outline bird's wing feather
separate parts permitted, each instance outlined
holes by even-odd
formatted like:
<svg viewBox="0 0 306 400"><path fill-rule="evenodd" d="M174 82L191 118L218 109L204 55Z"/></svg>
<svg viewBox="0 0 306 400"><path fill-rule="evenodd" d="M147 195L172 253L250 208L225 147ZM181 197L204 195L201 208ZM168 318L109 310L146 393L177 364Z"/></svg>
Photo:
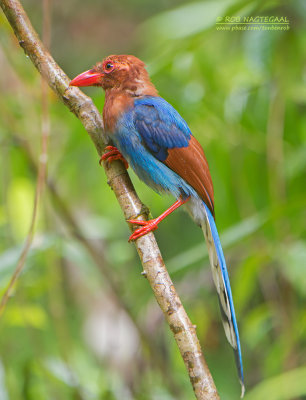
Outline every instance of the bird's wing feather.
<svg viewBox="0 0 306 400"><path fill-rule="evenodd" d="M214 197L213 186L208 164L203 149L197 140L192 136L191 136L188 147L169 149L168 152L168 156L164 162L168 167L174 171L189 183L194 188L205 203L209 208L212 214L214 215Z"/></svg>
<svg viewBox="0 0 306 400"><path fill-rule="evenodd" d="M150 153L166 165L180 176L195 189L214 215L214 206L213 187L208 165L204 152L201 146L198 142L192 135L186 122L172 106L163 99L159 97L147 97L135 100L134 115L134 123L137 130L141 137L143 143Z"/></svg>
<svg viewBox="0 0 306 400"><path fill-rule="evenodd" d="M214 219L208 207L205 205L207 219L206 220L202 227L207 244L209 253L210 262L212 270L213 279L217 290L221 312L222 320L227 338L234 350L235 358L242 388L242 398L244 393L244 382L241 352L239 335L230 285L228 273L224 256Z"/></svg>
<svg viewBox="0 0 306 400"><path fill-rule="evenodd" d="M187 124L175 109L170 104L160 97L145 97L134 101L134 124L142 139L144 144L147 148L158 160L163 161L167 158L168 152L167 154L168 149L183 147L187 147L191 136L191 133Z"/></svg>

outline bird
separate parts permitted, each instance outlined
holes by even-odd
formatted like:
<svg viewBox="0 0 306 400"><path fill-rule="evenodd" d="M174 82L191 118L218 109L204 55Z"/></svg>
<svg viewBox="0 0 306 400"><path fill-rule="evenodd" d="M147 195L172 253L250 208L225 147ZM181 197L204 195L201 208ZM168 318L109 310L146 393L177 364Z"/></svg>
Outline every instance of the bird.
<svg viewBox="0 0 306 400"><path fill-rule="evenodd" d="M126 168L131 167L139 178L156 192L170 194L176 199L175 203L157 218L147 221L129 220L130 223L139 226L130 237L130 241L136 240L149 232L156 230L159 223L176 209L183 205L196 224L202 228L207 244L213 279L217 291L225 334L234 352L241 389L241 398L245 391L241 348L230 283L225 259L215 221L214 196L213 184L207 160L201 145L193 135L186 122L171 104L162 98L151 81L144 62L132 55L110 55L90 69L77 76L70 82L70 86L100 86L105 92L105 101L103 111L103 118L105 133L112 144L106 147L107 152L103 154L100 161L105 160L109 162L116 160L122 160Z"/></svg>

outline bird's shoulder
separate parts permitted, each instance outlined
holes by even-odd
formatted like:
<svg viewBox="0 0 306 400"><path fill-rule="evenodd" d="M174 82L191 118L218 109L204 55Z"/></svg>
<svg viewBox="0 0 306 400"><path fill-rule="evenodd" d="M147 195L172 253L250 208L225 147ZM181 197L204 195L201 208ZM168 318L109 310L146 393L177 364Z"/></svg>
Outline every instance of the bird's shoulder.
<svg viewBox="0 0 306 400"><path fill-rule="evenodd" d="M147 96L140 98L134 100L134 107L132 112L133 124L135 127L143 142L147 147L159 160L163 161L166 156L168 149L178 147L187 147L191 136L191 132L187 124L179 114L167 101L160 97Z"/></svg>
<svg viewBox="0 0 306 400"><path fill-rule="evenodd" d="M134 99L134 120L137 122L142 121L148 124L152 124L159 125L167 132L167 128L175 127L181 131L185 136L190 137L191 133L187 123L173 106L160 96L142 96L144 97Z"/></svg>

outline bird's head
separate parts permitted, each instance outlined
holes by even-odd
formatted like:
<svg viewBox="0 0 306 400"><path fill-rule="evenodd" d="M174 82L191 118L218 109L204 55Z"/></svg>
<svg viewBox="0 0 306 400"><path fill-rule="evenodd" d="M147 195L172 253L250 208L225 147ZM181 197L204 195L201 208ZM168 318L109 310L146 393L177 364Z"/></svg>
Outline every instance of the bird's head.
<svg viewBox="0 0 306 400"><path fill-rule="evenodd" d="M141 60L134 56L130 55L112 55L107 57L101 62L97 63L93 68L77 76L70 82L70 86L99 86L107 91L113 89L126 92L132 96L157 95L157 92L154 86L151 82L148 74L145 68L145 64Z"/></svg>

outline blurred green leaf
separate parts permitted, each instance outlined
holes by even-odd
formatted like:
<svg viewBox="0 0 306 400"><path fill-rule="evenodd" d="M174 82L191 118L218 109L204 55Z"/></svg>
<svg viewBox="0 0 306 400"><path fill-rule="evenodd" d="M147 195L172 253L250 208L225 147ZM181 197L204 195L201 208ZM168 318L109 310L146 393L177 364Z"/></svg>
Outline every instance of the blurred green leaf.
<svg viewBox="0 0 306 400"><path fill-rule="evenodd" d="M252 3L251 1L245 2L234 0L220 0L216 1L205 1L186 4L178 7L172 10L161 13L147 21L143 27L147 33L153 34L158 37L169 40L174 39L183 39L191 35L193 35L215 26L218 17L223 17L232 13L231 9L234 5L236 8L240 8L240 15L243 15L250 7L248 3Z"/></svg>
<svg viewBox="0 0 306 400"><path fill-rule="evenodd" d="M221 241L223 249L225 249L243 240L249 236L253 234L261 227L266 223L267 219L267 214L263 212L248 218L229 228L224 232L220 236ZM167 266L172 273L178 272L184 269L208 256L208 253L203 238L203 243L197 245L191 248L184 252L179 254L166 262Z"/></svg>
<svg viewBox="0 0 306 400"><path fill-rule="evenodd" d="M291 400L298 397L306 395L306 382L305 378L306 374L306 367L297 368L279 375L275 377L267 379L262 382L256 386L251 390L246 392L245 400L259 400L263 399L276 400Z"/></svg>
<svg viewBox="0 0 306 400"><path fill-rule="evenodd" d="M298 149L293 149L295 150L288 154L285 165L287 177L291 179L300 174L306 175L306 146Z"/></svg>
<svg viewBox="0 0 306 400"><path fill-rule="evenodd" d="M16 326L25 327L29 325L36 328L43 329L46 327L47 321L47 317L45 311L42 307L32 304L33 305L29 305L20 307L11 305L6 309L5 318L5 322L10 325Z"/></svg>
<svg viewBox="0 0 306 400"><path fill-rule="evenodd" d="M0 254L0 284L4 285L7 283L3 283L13 274L19 258L23 248L24 244L21 244L8 249ZM35 256L41 254L45 251L53 247L57 242L57 238L53 235L44 234L42 235L36 235L31 248L29 251L27 261L25 265L24 271L26 270Z"/></svg>
<svg viewBox="0 0 306 400"><path fill-rule="evenodd" d="M7 197L8 195L7 201L10 219L11 226L17 240L25 237L28 232L30 225L32 214L34 194L34 189L33 185L30 180L24 178L14 179L8 190Z"/></svg>
<svg viewBox="0 0 306 400"><path fill-rule="evenodd" d="M145 29L149 32L151 31L166 39L181 39L202 31L212 26L216 23L216 18L224 15L228 7L236 3L236 0L221 0L217 1L206 1L193 3L181 6L173 10L162 13L146 22Z"/></svg>
<svg viewBox="0 0 306 400"><path fill-rule="evenodd" d="M236 312L239 314L247 305L252 304L252 302L257 293L255 292L258 288L258 277L259 277L261 268L264 268L264 264L269 260L264 249L261 251L251 255L244 259L235 272L239 278L234 281L232 285L233 297L240 300L235 304Z"/></svg>
<svg viewBox="0 0 306 400"><path fill-rule="evenodd" d="M299 292L301 296L306 297L306 276L305 272L306 258L306 243L301 241L290 244L287 244L281 248L278 254L282 272L287 278L291 283L294 288Z"/></svg>
<svg viewBox="0 0 306 400"><path fill-rule="evenodd" d="M268 339L267 336L272 327L272 317L271 310L267 304L262 305L252 309L245 318L243 322L243 334L244 340L248 345L252 349L257 347L261 343Z"/></svg>

